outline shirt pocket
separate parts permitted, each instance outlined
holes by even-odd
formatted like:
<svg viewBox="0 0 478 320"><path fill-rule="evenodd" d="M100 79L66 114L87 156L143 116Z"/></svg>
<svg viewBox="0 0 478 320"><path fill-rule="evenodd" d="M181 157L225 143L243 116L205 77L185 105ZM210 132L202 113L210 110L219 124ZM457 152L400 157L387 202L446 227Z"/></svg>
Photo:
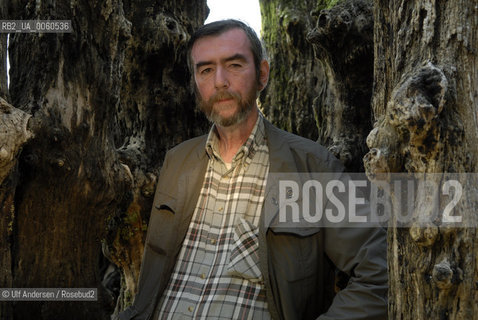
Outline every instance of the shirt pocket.
<svg viewBox="0 0 478 320"><path fill-rule="evenodd" d="M233 236L233 244L227 267L227 273L232 276L240 277L248 280L252 282L258 282L262 281L262 276L259 265L259 246L258 235L259 229L243 218L240 218L239 222L234 229Z"/></svg>

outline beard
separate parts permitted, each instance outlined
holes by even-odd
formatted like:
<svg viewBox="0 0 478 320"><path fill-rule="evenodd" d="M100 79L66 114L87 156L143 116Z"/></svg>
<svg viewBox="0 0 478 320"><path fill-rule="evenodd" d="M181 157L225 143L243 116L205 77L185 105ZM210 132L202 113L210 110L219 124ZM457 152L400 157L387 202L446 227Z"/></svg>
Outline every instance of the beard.
<svg viewBox="0 0 478 320"><path fill-rule="evenodd" d="M206 101L201 96L196 86L196 91L197 103L200 109L206 116L208 120L222 127L229 127L240 123L245 120L250 112L254 107L257 96L257 91L258 87L256 83L246 94L244 98L238 93L230 91L218 91ZM237 104L237 110L231 117L224 117L214 108L214 104L225 99L234 99L230 102Z"/></svg>

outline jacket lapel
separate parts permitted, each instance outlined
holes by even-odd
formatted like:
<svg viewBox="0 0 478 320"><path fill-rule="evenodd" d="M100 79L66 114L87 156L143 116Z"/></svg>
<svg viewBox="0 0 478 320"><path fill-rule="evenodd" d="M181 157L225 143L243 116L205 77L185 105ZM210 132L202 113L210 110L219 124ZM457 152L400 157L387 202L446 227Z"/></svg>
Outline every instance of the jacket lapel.
<svg viewBox="0 0 478 320"><path fill-rule="evenodd" d="M185 179L184 187L185 189L182 193L180 189L178 193L180 195L179 199L184 205L184 209L179 211L184 214L181 218L181 226L185 226L186 230L181 230L181 235L186 232L193 214L201 191L208 162L208 158L205 151L205 147L206 135L204 138L204 143L199 143L191 154L191 157L186 160L185 171L180 178Z"/></svg>
<svg viewBox="0 0 478 320"><path fill-rule="evenodd" d="M271 224L276 218L279 212L279 207L280 201L278 192L279 188L280 179L286 176L290 180L297 181L301 178L297 171L298 171L297 165L290 148L287 134L283 131L275 127L268 121L264 119L265 125L265 129L269 150L269 160L270 162L268 178L266 186L264 202L261 219L262 217L261 227L264 227L264 232L268 230Z"/></svg>

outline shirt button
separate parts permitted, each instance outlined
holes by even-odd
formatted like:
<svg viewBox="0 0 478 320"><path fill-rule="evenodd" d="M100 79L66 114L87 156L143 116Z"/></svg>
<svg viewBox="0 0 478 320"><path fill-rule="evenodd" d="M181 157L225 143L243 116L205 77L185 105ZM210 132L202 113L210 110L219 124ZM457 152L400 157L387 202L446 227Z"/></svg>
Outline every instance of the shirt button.
<svg viewBox="0 0 478 320"><path fill-rule="evenodd" d="M206 278L206 274L204 273L203 272L200 276L201 279L205 279Z"/></svg>
<svg viewBox="0 0 478 320"><path fill-rule="evenodd" d="M224 211L223 210L223 207L221 207L217 210L220 212Z"/></svg>
<svg viewBox="0 0 478 320"><path fill-rule="evenodd" d="M216 240L215 239L211 239L210 242L210 243L214 245L215 243L216 245Z"/></svg>
<svg viewBox="0 0 478 320"><path fill-rule="evenodd" d="M193 312L194 311L194 307L193 306L189 306L188 309L189 312Z"/></svg>

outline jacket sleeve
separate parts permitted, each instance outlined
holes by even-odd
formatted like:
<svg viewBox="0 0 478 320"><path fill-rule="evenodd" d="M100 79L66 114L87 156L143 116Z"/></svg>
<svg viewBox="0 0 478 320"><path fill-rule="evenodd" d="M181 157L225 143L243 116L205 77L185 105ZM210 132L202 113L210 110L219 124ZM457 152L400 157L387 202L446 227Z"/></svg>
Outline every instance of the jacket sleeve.
<svg viewBox="0 0 478 320"><path fill-rule="evenodd" d="M369 224L351 225L347 218L343 222L337 223L327 222L324 229L325 235L324 243L327 256L332 260L336 267L351 277L345 288L337 293L328 311L319 317L320 320L359 319L375 320L382 319L387 319L387 295L388 287L386 230L380 226ZM357 216L361 215L366 216L370 219L370 205L366 202L365 205L357 206ZM344 174L341 180L347 185L351 178ZM342 203L348 203L348 194L343 194ZM335 208L330 202L325 206L329 208Z"/></svg>

